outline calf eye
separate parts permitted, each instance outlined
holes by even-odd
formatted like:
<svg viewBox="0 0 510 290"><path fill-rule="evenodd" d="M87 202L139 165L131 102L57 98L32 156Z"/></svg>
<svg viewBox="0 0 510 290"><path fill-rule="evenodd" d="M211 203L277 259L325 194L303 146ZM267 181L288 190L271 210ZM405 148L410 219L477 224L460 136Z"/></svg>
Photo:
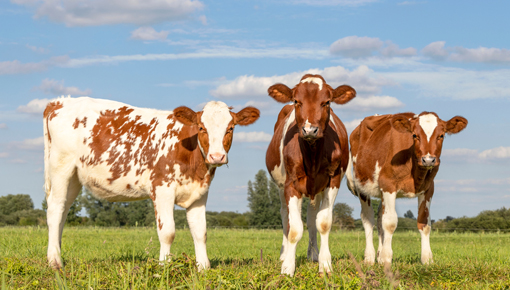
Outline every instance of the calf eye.
<svg viewBox="0 0 510 290"><path fill-rule="evenodd" d="M297 106L298 102L297 100L296 100L294 100L294 104L296 104Z"/></svg>
<svg viewBox="0 0 510 290"><path fill-rule="evenodd" d="M204 129L201 125L199 128L199 131L203 131Z"/></svg>
<svg viewBox="0 0 510 290"><path fill-rule="evenodd" d="M418 139L418 136L415 134L413 134L413 139Z"/></svg>
<svg viewBox="0 0 510 290"><path fill-rule="evenodd" d="M324 103L323 106L325 106L325 107L330 105L330 101L328 101Z"/></svg>
<svg viewBox="0 0 510 290"><path fill-rule="evenodd" d="M439 139L443 139L444 138L444 134L442 134L437 138Z"/></svg>

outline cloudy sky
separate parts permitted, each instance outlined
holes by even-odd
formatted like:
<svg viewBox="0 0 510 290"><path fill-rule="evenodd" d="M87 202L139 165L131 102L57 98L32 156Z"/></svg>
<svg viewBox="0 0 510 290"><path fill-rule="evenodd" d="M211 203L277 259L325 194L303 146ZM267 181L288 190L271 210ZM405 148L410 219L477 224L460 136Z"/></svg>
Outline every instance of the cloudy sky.
<svg viewBox="0 0 510 290"><path fill-rule="evenodd" d="M278 81L293 87L304 73L320 73L332 87L348 83L358 91L358 96L348 104L333 108L351 132L364 116L384 113L435 111L444 121L461 114L470 121L464 132L446 138L431 211L433 219L455 216L473 216L484 210L510 206L510 86L510 39L503 32L510 31L508 16L510 2L448 1L321 0L248 0L244 1L174 0L129 1L55 0L12 0L0 2L0 153L1 195L22 193L30 194L39 209L43 198L43 165L42 112L48 100L60 95L83 96L116 100L136 106L170 110L184 104L198 111L208 100L221 100L238 110L247 105L257 106L263 114L255 125L236 129L229 165L218 170L209 195L208 210L246 212L246 185L259 169L265 169L265 153L277 115L282 106L266 95L267 88ZM343 184L336 201L350 204L359 217L360 205ZM416 214L417 200L397 201L397 210L401 217L409 208Z"/></svg>

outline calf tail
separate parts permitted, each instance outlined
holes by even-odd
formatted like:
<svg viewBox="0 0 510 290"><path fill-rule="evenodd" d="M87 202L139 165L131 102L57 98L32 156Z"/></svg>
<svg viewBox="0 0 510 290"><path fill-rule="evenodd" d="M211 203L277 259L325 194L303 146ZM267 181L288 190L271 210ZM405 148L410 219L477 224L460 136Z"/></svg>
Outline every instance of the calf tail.
<svg viewBox="0 0 510 290"><path fill-rule="evenodd" d="M355 191L355 188L353 174L353 164L352 155L350 151L349 153L349 160L348 165L346 171L346 181L348 189L355 195L357 195Z"/></svg>
<svg viewBox="0 0 510 290"><path fill-rule="evenodd" d="M50 157L51 143L48 130L49 130L48 126L48 122L47 118L43 119L44 141L44 178L45 182L43 187L46 194L46 198L47 198L51 191L51 183L49 171L50 164L49 157Z"/></svg>

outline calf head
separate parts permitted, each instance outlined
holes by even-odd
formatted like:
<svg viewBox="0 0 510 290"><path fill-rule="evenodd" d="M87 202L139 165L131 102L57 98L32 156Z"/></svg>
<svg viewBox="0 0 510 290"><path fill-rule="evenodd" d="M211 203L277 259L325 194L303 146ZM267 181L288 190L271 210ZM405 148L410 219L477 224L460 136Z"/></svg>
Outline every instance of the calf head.
<svg viewBox="0 0 510 290"><path fill-rule="evenodd" d="M229 162L227 154L230 149L232 143L234 127L237 125L245 126L253 123L258 119L260 114L259 110L253 107L246 107L237 113L231 112L229 107L225 103L221 102L211 101L205 105L202 111L196 112L187 107L183 106L176 108L173 112L176 119L180 122L189 126L196 126L198 129L198 144L206 163L213 166L220 166Z"/></svg>
<svg viewBox="0 0 510 290"><path fill-rule="evenodd" d="M356 92L352 87L345 85L340 86L334 89L326 83L322 76L318 75L307 74L302 77L300 82L292 89L283 84L275 84L268 89L268 94L277 101L283 103L294 102L296 121L299 131L299 136L310 143L314 142L318 139L323 137L324 131L328 124L331 110L330 103L344 104L348 102L356 96Z"/></svg>
<svg viewBox="0 0 510 290"><path fill-rule="evenodd" d="M414 145L414 157L419 165L430 169L440 164L440 156L445 134L455 134L463 130L467 126L468 120L460 116L456 116L448 121L441 120L435 113L429 112L424 112L419 115L415 115L413 118L409 119L402 115L394 115L391 120L392 127L398 131L406 134L413 139Z"/></svg>

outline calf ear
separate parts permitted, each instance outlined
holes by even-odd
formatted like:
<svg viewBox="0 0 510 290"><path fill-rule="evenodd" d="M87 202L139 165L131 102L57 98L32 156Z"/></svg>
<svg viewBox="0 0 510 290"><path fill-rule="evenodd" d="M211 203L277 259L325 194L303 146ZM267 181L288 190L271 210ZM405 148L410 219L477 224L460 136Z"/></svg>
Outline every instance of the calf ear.
<svg viewBox="0 0 510 290"><path fill-rule="evenodd" d="M446 133L451 134L455 134L461 131L467 126L468 122L464 117L458 116L453 117L453 118L446 122Z"/></svg>
<svg viewBox="0 0 510 290"><path fill-rule="evenodd" d="M175 118L180 122L186 125L192 126L197 124L197 113L195 112L191 109L185 106L182 106L175 109L174 109L173 113Z"/></svg>
<svg viewBox="0 0 510 290"><path fill-rule="evenodd" d="M278 102L283 103L287 103L293 100L293 94L291 89L285 85L283 84L276 84L268 88L268 95L275 99Z"/></svg>
<svg viewBox="0 0 510 290"><path fill-rule="evenodd" d="M390 122L392 127L396 130L401 133L412 133L411 124L408 118L402 115L395 115L391 118Z"/></svg>
<svg viewBox="0 0 510 290"><path fill-rule="evenodd" d="M356 91L351 87L347 85L342 85L333 90L333 96L332 101L337 104L345 104L351 100L356 96Z"/></svg>
<svg viewBox="0 0 510 290"><path fill-rule="evenodd" d="M236 113L234 113L235 118L234 120L234 124L244 126L249 125L253 123L258 119L260 115L260 111L256 108L252 107L247 107Z"/></svg>

